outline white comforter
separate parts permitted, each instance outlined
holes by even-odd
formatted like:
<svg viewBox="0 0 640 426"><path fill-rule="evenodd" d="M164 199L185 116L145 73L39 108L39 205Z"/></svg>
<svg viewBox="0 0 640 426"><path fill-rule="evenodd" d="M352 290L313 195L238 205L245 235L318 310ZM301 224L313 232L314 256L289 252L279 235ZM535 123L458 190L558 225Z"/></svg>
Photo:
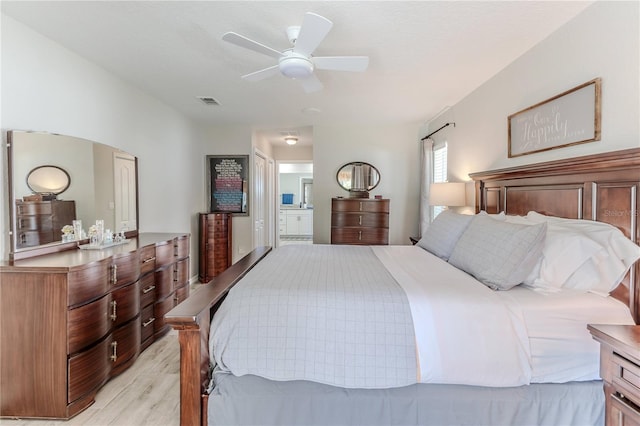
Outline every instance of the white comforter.
<svg viewBox="0 0 640 426"><path fill-rule="evenodd" d="M501 293L491 290L470 276L420 248L413 246L386 246L374 247L303 245L280 247L254 268L231 292L212 322L210 348L213 363L220 369L236 375L254 374L274 380L306 380L351 388L391 388L418 382L460 384L499 387L517 386L534 382L598 379L598 346L586 329L587 322L633 323L627 307L612 299L594 295L581 296L564 292L543 295L522 287Z"/></svg>

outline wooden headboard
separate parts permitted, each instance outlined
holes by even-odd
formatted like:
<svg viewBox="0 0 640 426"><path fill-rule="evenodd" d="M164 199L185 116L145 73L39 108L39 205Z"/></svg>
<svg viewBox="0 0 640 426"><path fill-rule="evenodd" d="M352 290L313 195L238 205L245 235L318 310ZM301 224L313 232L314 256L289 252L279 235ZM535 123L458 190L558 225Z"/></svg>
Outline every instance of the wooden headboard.
<svg viewBox="0 0 640 426"><path fill-rule="evenodd" d="M504 212L513 215L525 215L532 210L543 214L567 218L595 220L614 225L636 244L640 241L640 232L637 225L639 210L638 193L640 185L640 148L619 151L534 164L471 174L471 178L475 181L476 195L476 211L484 210L490 213ZM629 305L636 324L640 324L640 262L637 262L623 282L611 295Z"/></svg>

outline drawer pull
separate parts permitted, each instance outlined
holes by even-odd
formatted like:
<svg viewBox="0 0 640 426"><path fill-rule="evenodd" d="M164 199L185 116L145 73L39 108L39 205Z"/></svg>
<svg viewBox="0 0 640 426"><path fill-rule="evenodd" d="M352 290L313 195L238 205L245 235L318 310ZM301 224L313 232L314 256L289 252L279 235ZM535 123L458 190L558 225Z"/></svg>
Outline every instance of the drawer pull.
<svg viewBox="0 0 640 426"><path fill-rule="evenodd" d="M362 217L360 214L358 224L361 225L362 225Z"/></svg>
<svg viewBox="0 0 640 426"><path fill-rule="evenodd" d="M359 210L362 211L363 207L363 203L361 202L359 202Z"/></svg>
<svg viewBox="0 0 640 426"><path fill-rule="evenodd" d="M148 287L142 290L143 294L146 294L155 289L155 285L152 285Z"/></svg>
<svg viewBox="0 0 640 426"><path fill-rule="evenodd" d="M114 285L117 283L117 265L112 265L112 275L111 280Z"/></svg>
<svg viewBox="0 0 640 426"><path fill-rule="evenodd" d="M145 327L146 327L153 323L155 320L155 318L153 317L151 318L147 321L142 324L144 328Z"/></svg>
<svg viewBox="0 0 640 426"><path fill-rule="evenodd" d="M112 312L110 316L110 317L114 322L117 318L117 303L115 300L110 302L112 308Z"/></svg>
<svg viewBox="0 0 640 426"><path fill-rule="evenodd" d="M362 239L362 231L360 231L362 230L358 231L358 240L361 241Z"/></svg>
<svg viewBox="0 0 640 426"><path fill-rule="evenodd" d="M142 263L145 264L150 262L155 261L156 257L154 256L155 257L151 257L143 260Z"/></svg>
<svg viewBox="0 0 640 426"><path fill-rule="evenodd" d="M112 354L110 357L110 358L112 362L116 362L117 360L117 345L118 345L117 341L115 341L111 343L112 349Z"/></svg>

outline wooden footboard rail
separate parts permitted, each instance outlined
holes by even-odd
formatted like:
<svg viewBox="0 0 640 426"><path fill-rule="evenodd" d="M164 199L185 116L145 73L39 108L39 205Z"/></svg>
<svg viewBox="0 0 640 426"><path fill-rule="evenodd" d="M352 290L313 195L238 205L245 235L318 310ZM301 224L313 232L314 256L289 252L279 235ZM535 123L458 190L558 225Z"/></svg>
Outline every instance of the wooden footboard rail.
<svg viewBox="0 0 640 426"><path fill-rule="evenodd" d="M206 399L206 389L209 379L209 362L208 343L210 322L213 314L230 289L250 270L271 251L271 247L258 247L204 286L165 315L165 321L178 331L180 348L180 424L184 426L207 425Z"/></svg>

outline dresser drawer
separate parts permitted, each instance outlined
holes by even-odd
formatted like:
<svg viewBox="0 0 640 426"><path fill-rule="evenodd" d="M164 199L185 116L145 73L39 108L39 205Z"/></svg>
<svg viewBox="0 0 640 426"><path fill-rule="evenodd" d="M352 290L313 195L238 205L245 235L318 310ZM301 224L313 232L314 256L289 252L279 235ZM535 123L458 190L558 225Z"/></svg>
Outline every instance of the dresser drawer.
<svg viewBox="0 0 640 426"><path fill-rule="evenodd" d="M73 354L90 345L107 335L112 326L112 322L108 315L111 299L109 295L106 295L101 298L89 304L85 305L69 310L67 314L67 354Z"/></svg>
<svg viewBox="0 0 640 426"><path fill-rule="evenodd" d="M626 396L622 397L617 395L609 395L610 412L608 414L607 425L628 426L640 426L640 407L627 400Z"/></svg>
<svg viewBox="0 0 640 426"><path fill-rule="evenodd" d="M163 299L173 292L174 288L174 276L175 274L173 265L160 269L155 272L155 290L157 299Z"/></svg>
<svg viewBox="0 0 640 426"><path fill-rule="evenodd" d="M17 233L17 245L20 247L26 247L38 245L46 244L50 243L54 241L54 236L52 230L40 230L36 231L23 231Z"/></svg>
<svg viewBox="0 0 640 426"><path fill-rule="evenodd" d="M68 275L68 306L72 307L100 297L110 289L109 284L109 274L111 262L111 258L107 258L99 261L93 262L71 270Z"/></svg>
<svg viewBox="0 0 640 426"><path fill-rule="evenodd" d="M115 287L129 284L135 281L139 278L141 265L138 251L133 251L133 252L116 255L113 258L113 264L111 265L110 276L111 285Z"/></svg>
<svg viewBox="0 0 640 426"><path fill-rule="evenodd" d="M354 227L350 228L332 228L331 233L331 244L349 244L372 245L384 245L388 244L388 229L384 228L359 228Z"/></svg>
<svg viewBox="0 0 640 426"><path fill-rule="evenodd" d="M142 248L139 250L140 254L140 274L145 274L154 270L156 266L156 251L154 245L150 245Z"/></svg>
<svg viewBox="0 0 640 426"><path fill-rule="evenodd" d="M189 257L176 262L176 272L175 277L176 281L174 283L174 289L189 284Z"/></svg>
<svg viewBox="0 0 640 426"><path fill-rule="evenodd" d="M179 259L182 259L189 256L190 248L190 240L189 236L183 236L176 239L174 256Z"/></svg>
<svg viewBox="0 0 640 426"><path fill-rule="evenodd" d="M389 214L384 214L370 213L366 212L360 213L338 212L332 214L332 227L357 227L359 226L364 227L385 228L388 228L389 224Z"/></svg>
<svg viewBox="0 0 640 426"><path fill-rule="evenodd" d="M640 407L640 366L635 364L624 358L614 353L613 357L614 371L612 380L613 384L617 391L621 393L634 404L638 407Z"/></svg>
<svg viewBox="0 0 640 426"><path fill-rule="evenodd" d="M53 214L51 202L24 202L16 201L16 215L49 215Z"/></svg>
<svg viewBox="0 0 640 426"><path fill-rule="evenodd" d="M136 282L115 291L111 294L111 301L108 314L113 327L116 327L128 321L138 315L140 311L140 282L136 280Z"/></svg>
<svg viewBox="0 0 640 426"><path fill-rule="evenodd" d="M112 366L109 356L111 348L111 338L110 336L91 349L71 357L68 361L68 402L70 403L85 395L91 391L95 390L105 382L109 378Z"/></svg>
<svg viewBox="0 0 640 426"><path fill-rule="evenodd" d="M112 349L109 358L112 362L112 375L117 374L129 365L132 361L136 359L140 351L141 335L141 324L139 316L133 320L117 329L113 332L112 343Z"/></svg>
<svg viewBox="0 0 640 426"><path fill-rule="evenodd" d="M182 303L182 302L188 298L189 294L189 287L190 286L186 285L185 286L178 288L175 293L175 300L176 304Z"/></svg>
<svg viewBox="0 0 640 426"><path fill-rule="evenodd" d="M376 200L366 199L332 199L332 211L357 212L389 213L389 200L387 199Z"/></svg>
<svg viewBox="0 0 640 426"><path fill-rule="evenodd" d="M156 318L154 322L154 333L157 334L162 333L168 330L168 326L165 322L164 315L169 311L176 305L175 301L173 297L170 297L158 302L154 305L154 317Z"/></svg>
<svg viewBox="0 0 640 426"><path fill-rule="evenodd" d="M52 215L22 215L17 217L16 222L16 226L18 231L36 231L38 230L52 232ZM61 230L58 230L60 233L61 235Z"/></svg>
<svg viewBox="0 0 640 426"><path fill-rule="evenodd" d="M141 291L140 300L140 307L143 308L153 303L156 297L155 284L155 274L151 273L144 276L140 281L140 287Z"/></svg>
<svg viewBox="0 0 640 426"><path fill-rule="evenodd" d="M144 308L141 313L141 341L144 342L154 334L154 326L153 324L155 320L154 313L154 309L153 304Z"/></svg>
<svg viewBox="0 0 640 426"><path fill-rule="evenodd" d="M173 242L173 241L158 243L155 248L155 267L160 268L170 264L174 261L175 248Z"/></svg>

